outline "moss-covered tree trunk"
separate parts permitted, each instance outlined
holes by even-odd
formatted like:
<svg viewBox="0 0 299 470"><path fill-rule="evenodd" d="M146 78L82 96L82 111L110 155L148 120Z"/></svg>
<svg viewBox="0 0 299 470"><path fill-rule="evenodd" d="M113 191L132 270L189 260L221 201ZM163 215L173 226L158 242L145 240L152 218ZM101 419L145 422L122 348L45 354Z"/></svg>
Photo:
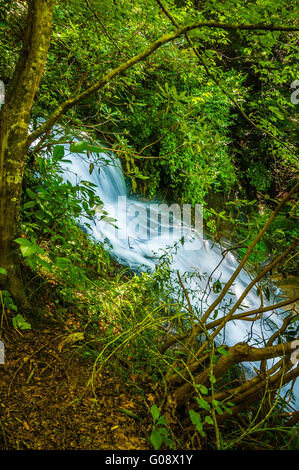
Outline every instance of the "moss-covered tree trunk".
<svg viewBox="0 0 299 470"><path fill-rule="evenodd" d="M45 64L50 41L54 0L32 0L27 2L28 7L26 30L22 50L11 81L5 103L2 107L0 115L0 267L4 267L9 275L1 280L1 285L5 283L6 287L18 302L25 300L16 246L13 241L17 233L22 184L27 148L27 140L31 109L36 91L38 87Z"/></svg>

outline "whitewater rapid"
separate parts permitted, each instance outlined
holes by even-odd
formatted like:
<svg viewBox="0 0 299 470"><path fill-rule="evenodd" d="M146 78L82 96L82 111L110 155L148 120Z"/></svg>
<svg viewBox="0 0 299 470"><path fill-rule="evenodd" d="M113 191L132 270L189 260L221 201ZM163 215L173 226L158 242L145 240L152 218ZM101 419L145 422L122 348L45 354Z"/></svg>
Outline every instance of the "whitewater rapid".
<svg viewBox="0 0 299 470"><path fill-rule="evenodd" d="M68 161L62 164L64 181L69 181L74 185L85 181L93 184L96 194L104 204L92 221L83 216L78 220L83 229L98 241L109 241L112 256L120 262L133 270L153 272L161 256L171 252L171 262L172 282L177 284L177 294L180 289L176 273L179 272L185 283L192 305L199 311L204 312L218 295L213 288L214 282L220 282L222 286L228 281L238 265L238 260L229 250L223 260L223 247L204 237L203 233L173 217L169 232L169 224L165 223L169 214L166 204L161 206L161 201L145 201L134 195L129 194L120 161L111 154L75 153L69 151L69 145L65 144L65 157ZM273 326L282 324L282 312L271 311L263 315L262 319L253 323L240 320L227 323L224 341L230 346L246 340L250 345L265 344L273 332ZM218 308L219 312L227 312L235 303L251 280L251 276L243 268ZM260 299L255 288L249 292L236 313L260 307ZM299 385L297 380L295 387L296 407L299 408ZM277 299L280 290L276 289L272 294L271 303ZM154 233L149 226L149 220L152 216L154 220ZM253 367L260 364L245 364L249 371L254 371ZM268 361L269 368L276 361ZM210 276L210 282L207 289L207 281ZM105 216L110 219L105 222Z"/></svg>

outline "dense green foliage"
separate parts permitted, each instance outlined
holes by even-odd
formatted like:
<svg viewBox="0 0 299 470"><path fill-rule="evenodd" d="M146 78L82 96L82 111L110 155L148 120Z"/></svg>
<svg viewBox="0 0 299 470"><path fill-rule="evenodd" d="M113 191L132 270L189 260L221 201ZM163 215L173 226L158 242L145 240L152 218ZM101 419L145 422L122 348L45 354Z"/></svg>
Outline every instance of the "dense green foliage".
<svg viewBox="0 0 299 470"><path fill-rule="evenodd" d="M142 168L142 173L149 179L137 178L137 185L152 195L158 188L167 187L168 197L194 203L203 201L210 190L235 193L238 183L247 190L276 193L287 188L295 174L297 159L294 155L296 124L294 117L296 105L291 103L291 84L297 75L296 54L297 46L295 33L260 31L255 32L237 31L232 32L208 28L204 28L188 34L207 67L201 63L187 40L182 37L162 48L145 62L139 64L105 88L68 112L68 121L97 131L99 136L108 140L126 162L125 168L132 177L135 189L136 164ZM34 109L35 116L47 115L59 103L95 81L103 72L138 53L154 39L173 27L155 0L148 1L118 2L111 8L104 2L80 2L70 0L56 3L53 35L47 64ZM296 11L285 0L273 3L266 1L240 3L233 0L223 3L207 1L201 3L169 1L165 4L179 25L206 19L231 23L267 23L276 24L291 23ZM13 52L18 53L21 36L21 24L16 26L16 15L7 13L0 22L4 40L0 53L2 77L8 85L14 61ZM229 96L233 99L255 125L250 124L239 112ZM14 34L19 27L20 34Z"/></svg>
<svg viewBox="0 0 299 470"><path fill-rule="evenodd" d="M279 201L294 184L299 166L296 154L296 103L291 102L291 84L297 77L296 61L297 41L295 32L263 30L247 31L239 29L230 30L206 26L192 31L168 43L66 112L61 121L67 141L69 129L86 132L102 144L73 143L73 151L100 153L103 149L114 151L120 159L132 191L150 197L160 195L166 200L192 204L205 203L205 227L216 241L228 240L237 244L236 253L241 258L273 212ZM128 382L133 372L141 382L145 377L157 388L163 403L153 403L149 409L153 422L149 440L154 448L199 448L228 449L255 443L259 433L268 440L264 446L290 448L298 446L296 431L283 426L279 415L286 410L283 400L270 389L265 388L265 395L254 402L250 410L242 408L240 422L236 419L218 429L223 415L238 415L234 401L220 395L240 379L238 360L220 377L215 378L214 371L229 354L225 345L219 346L204 328L195 339L194 324L205 313L202 308L190 308L188 294L181 279L175 283L170 268L170 252L161 257L153 274L129 272L111 258L109 243L95 241L83 231L78 222L82 215L92 220L96 207L102 205L93 184L83 181L75 186L63 179L61 166L64 159L63 140L56 142L50 132L39 142L33 144L28 151L23 188L18 243L28 279L26 287L39 309L24 316L7 290L0 290L2 305L1 333L6 310L12 314L12 326L19 331L34 328L41 318L60 323L67 333L64 344L76 344L76 355L95 362L90 386L102 367L108 367ZM179 25L207 21L240 24L294 25L296 9L285 0L227 1L164 0L163 5L155 0L82 1L74 0L58 0L55 5L53 31L47 62L32 110L32 125L35 130L43 119L47 119L59 104L85 89L109 71L141 52L163 34L172 31ZM22 43L25 23L25 6L18 0L0 1L0 79L5 81L7 96L14 93L12 75ZM262 240L257 243L246 265L256 270L289 247L297 235L296 199L294 195L276 218ZM35 298L45 285L54 286L55 318ZM191 339L183 348L181 341L161 352L160 347L170 327L180 336L192 331ZM290 251L279 268L285 274L296 274L297 254ZM172 392L180 391L186 383L191 386L193 395L188 403L172 402ZM189 368L200 345L208 343L198 369ZM220 303L213 313L214 322L231 307ZM283 337L284 331L277 336L288 341L297 337L294 324ZM207 384L196 383L195 374L207 372ZM219 280L210 285L215 294L222 293L223 285ZM0 276L7 275L0 262ZM183 437L179 437L180 428L187 430ZM221 204L215 203L217 194L222 198Z"/></svg>

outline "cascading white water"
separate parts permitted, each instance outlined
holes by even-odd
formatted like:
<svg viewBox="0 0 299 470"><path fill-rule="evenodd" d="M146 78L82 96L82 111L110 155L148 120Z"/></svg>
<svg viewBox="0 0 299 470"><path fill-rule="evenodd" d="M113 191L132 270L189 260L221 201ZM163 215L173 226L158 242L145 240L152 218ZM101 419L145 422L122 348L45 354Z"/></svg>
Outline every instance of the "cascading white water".
<svg viewBox="0 0 299 470"><path fill-rule="evenodd" d="M116 219L115 226L97 217L89 228L85 224L90 221L82 217L79 224L86 226L86 231L98 240L108 240L111 245L111 254L121 263L135 270L139 269L154 270L159 258L171 244L178 244L172 259L173 282L177 282L176 272L193 274L198 273L202 276L191 276L186 279L186 286L190 292L191 302L203 312L217 296L213 289L206 289L208 276L212 275L211 286L215 280L220 280L222 285L228 281L238 265L238 261L232 253L228 252L223 260L221 247L209 240L203 238L186 226L182 229L186 244L178 243L182 236L181 228L177 229L181 222L173 220L172 241L163 229L154 236L148 237L148 214L149 202L142 201L135 197L128 196L126 183L118 160L106 154L90 156L68 152L69 147L66 143L65 150L67 158L72 163L63 163L64 179L69 181L74 185L82 181L87 181L96 185L96 192L102 201L109 216ZM253 345L265 341L273 333L269 320L278 325L282 323L282 313L270 311L263 316L262 320L253 323L237 320L228 324L225 333L225 344L232 345L242 341L246 341ZM223 312L236 302L250 281L250 277L245 270L242 270L222 302L219 311ZM251 310L260 307L260 300L254 288L246 297L240 309L236 313L243 311L245 307ZM297 397L295 406L299 407L299 387L297 382L295 393ZM106 163L100 166L99 172L95 159L105 159ZM90 163L94 163L94 169L90 173ZM247 365L252 372L253 365ZM127 214L131 213L131 221ZM274 364L269 360L269 365Z"/></svg>

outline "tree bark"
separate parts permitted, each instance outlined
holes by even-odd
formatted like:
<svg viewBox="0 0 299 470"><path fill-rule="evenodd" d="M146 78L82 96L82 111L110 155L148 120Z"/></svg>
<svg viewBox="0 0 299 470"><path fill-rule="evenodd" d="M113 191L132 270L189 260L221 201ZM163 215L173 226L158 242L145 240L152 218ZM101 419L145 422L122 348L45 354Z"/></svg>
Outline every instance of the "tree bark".
<svg viewBox="0 0 299 470"><path fill-rule="evenodd" d="M17 234L22 185L27 149L28 130L32 105L46 61L51 35L54 0L30 0L28 4L27 24L23 47L10 86L7 99L1 109L0 118L0 266L6 268L7 276L1 280L1 285L6 287L18 303L25 303L25 298L17 248L13 241Z"/></svg>

